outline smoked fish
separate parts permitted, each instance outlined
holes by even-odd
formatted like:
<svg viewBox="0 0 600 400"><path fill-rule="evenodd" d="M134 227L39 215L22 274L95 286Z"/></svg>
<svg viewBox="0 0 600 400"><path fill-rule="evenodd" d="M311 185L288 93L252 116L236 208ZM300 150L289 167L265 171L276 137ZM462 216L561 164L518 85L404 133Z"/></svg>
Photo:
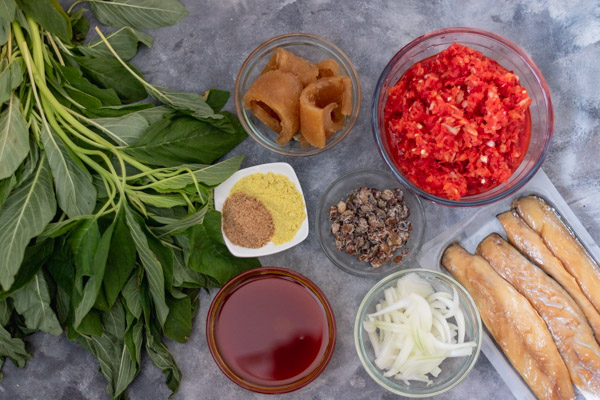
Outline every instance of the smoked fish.
<svg viewBox="0 0 600 400"><path fill-rule="evenodd" d="M512 206L526 223L543 238L544 242L554 255L561 261L565 268L576 280L582 291L600 313L600 268L561 220L552 207L542 199L536 196L528 196L513 200Z"/></svg>
<svg viewBox="0 0 600 400"><path fill-rule="evenodd" d="M470 254L458 244L454 243L445 250L442 259L442 265L468 290L475 302L485 325L512 364L529 386L538 399L544 400L555 399L575 399L569 373L544 322L526 298L519 294L516 289L500 276L483 257Z"/></svg>
<svg viewBox="0 0 600 400"><path fill-rule="evenodd" d="M545 244L542 238L525 223L518 215L515 211L507 211L497 216L506 233L509 242L517 249L526 256L534 263L555 279L566 291L573 299L584 313L590 325L594 332L597 342L600 343L600 314L585 295L582 291L574 277L568 273L561 262L552 253Z"/></svg>
<svg viewBox="0 0 600 400"><path fill-rule="evenodd" d="M528 300L545 322L549 330L570 374L572 382L581 389L589 393L600 393L600 347L596 341L593 332L580 308L561 286L538 267L533 264L517 250L497 234L493 233L488 236L479 244L476 253L486 259L492 268Z"/></svg>

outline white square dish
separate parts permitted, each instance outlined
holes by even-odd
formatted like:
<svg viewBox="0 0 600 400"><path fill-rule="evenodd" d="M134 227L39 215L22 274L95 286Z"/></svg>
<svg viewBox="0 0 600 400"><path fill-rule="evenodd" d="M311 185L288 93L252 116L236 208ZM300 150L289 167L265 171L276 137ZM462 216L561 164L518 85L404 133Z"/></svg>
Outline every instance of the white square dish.
<svg viewBox="0 0 600 400"><path fill-rule="evenodd" d="M288 249L302 242L308 235L309 231L308 216L306 204L301 186L294 169L287 163L278 162L258 165L240 170L235 173L225 181L215 188L214 197L215 209L221 212L226 199L234 185L242 178L257 173L261 173L265 174L270 172L286 176L293 184L302 197L304 207L305 217L299 230L291 241L278 245L271 242L260 248L248 248L235 245L229 240L222 230L224 240L227 247L232 254L237 257L259 257L274 254Z"/></svg>

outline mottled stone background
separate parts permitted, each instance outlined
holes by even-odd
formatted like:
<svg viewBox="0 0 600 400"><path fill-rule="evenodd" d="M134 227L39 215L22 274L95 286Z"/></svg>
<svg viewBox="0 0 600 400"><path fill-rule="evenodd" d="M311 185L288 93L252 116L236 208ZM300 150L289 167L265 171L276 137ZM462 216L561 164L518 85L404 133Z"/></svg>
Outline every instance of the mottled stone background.
<svg viewBox="0 0 600 400"><path fill-rule="evenodd" d="M301 31L320 35L334 42L348 54L359 74L363 89L362 106L358 122L346 139L329 152L304 159L289 159L269 152L250 139L236 149L235 154L246 154L245 166L274 161L287 161L295 168L305 192L312 231L314 214L320 194L330 182L340 175L360 167L384 167L372 138L369 114L372 94L379 74L391 57L402 47L417 36L443 27L468 26L491 30L515 42L531 56L545 76L553 97L556 122L552 146L543 168L596 242L600 242L600 165L598 158L600 135L600 7L599 1L530 1L458 0L422 1L280 1L234 0L208 1L182 0L190 12L189 17L176 26L154 31L155 43L153 49L143 49L133 61L150 82L180 90L201 92L213 86L232 91L238 70L248 53L263 41L278 34ZM311 234L306 241L289 251L262 259L263 264L289 267L308 276L320 286L332 303L338 322L337 348L329 366L317 380L299 391L280 396L285 399L392 399L396 397L375 384L362 368L354 348L352 326L359 302L375 281L350 276L336 268L321 251L316 235ZM7 363L0 386L0 399L107 399L104 377L99 373L96 359L63 336L57 338L39 333L28 342L34 358L22 371ZM204 333L207 308L215 292L202 294L202 305L188 344L168 343L184 375L176 399L209 399L268 398L238 388L219 371L208 351ZM459 386L438 398L451 399L509 399L513 396L483 354L471 374ZM162 374L145 358L141 373L127 392L131 399L166 399L169 394ZM472 211L450 209L426 203L427 240Z"/></svg>

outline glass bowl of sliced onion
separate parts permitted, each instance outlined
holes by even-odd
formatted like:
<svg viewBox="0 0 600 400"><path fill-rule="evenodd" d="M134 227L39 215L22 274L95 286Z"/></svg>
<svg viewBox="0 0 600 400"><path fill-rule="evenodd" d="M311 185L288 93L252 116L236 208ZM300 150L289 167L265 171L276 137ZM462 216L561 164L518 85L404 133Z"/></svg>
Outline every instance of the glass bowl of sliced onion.
<svg viewBox="0 0 600 400"><path fill-rule="evenodd" d="M360 359L367 372L379 385L396 394L411 397L428 397L438 395L451 389L464 379L474 366L480 352L482 340L482 324L477 308L468 292L453 278L440 272L426 269L407 269L389 275L377 283L366 295L360 305L354 327L355 344Z"/></svg>

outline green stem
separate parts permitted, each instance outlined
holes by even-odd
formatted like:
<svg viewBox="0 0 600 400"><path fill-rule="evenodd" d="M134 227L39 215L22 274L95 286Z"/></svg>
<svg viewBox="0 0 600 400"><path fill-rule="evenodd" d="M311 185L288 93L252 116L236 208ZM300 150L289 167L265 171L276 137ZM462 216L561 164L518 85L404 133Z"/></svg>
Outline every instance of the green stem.
<svg viewBox="0 0 600 400"><path fill-rule="evenodd" d="M85 0L79 0L75 1L69 8L68 7L67 14L70 14L75 6L81 3L87 1Z"/></svg>
<svg viewBox="0 0 600 400"><path fill-rule="evenodd" d="M53 35L48 32L46 32L46 38L47 36L49 42L55 53L59 62L62 66L65 66L65 63L59 50L52 36Z"/></svg>
<svg viewBox="0 0 600 400"><path fill-rule="evenodd" d="M37 24L31 17L27 16L26 19L29 26L30 32L30 37L32 42L33 56L33 60L38 69L39 77L41 82L45 83L45 67L43 54L43 50L40 38L40 33L39 28Z"/></svg>
<svg viewBox="0 0 600 400"><path fill-rule="evenodd" d="M77 119L82 121L89 125L93 126L103 132L107 135L112 138L116 141L121 143L122 145L127 146L127 143L125 142L119 137L111 131L103 126L99 124L92 119L85 117L85 116L74 111L69 108L66 108L66 111L73 115Z"/></svg>
<svg viewBox="0 0 600 400"><path fill-rule="evenodd" d="M12 29L9 29L9 32L7 46L8 57L9 63L12 61Z"/></svg>

